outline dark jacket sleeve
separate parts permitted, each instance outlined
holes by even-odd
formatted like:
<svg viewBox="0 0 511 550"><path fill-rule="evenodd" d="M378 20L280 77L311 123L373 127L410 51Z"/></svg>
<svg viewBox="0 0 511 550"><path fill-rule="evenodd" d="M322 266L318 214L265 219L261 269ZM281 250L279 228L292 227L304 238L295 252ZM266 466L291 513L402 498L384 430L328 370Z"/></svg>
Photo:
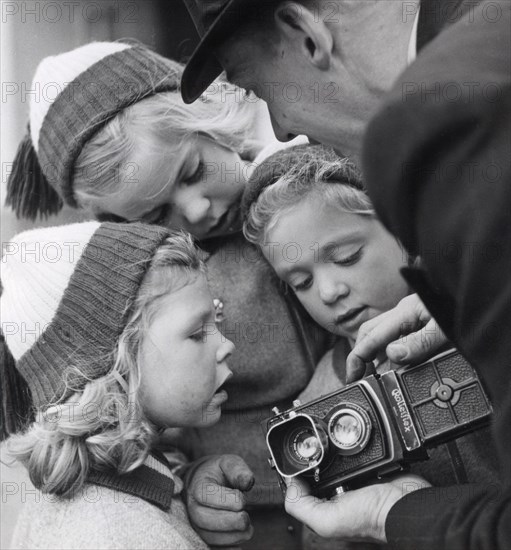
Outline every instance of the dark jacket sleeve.
<svg viewBox="0 0 511 550"><path fill-rule="evenodd" d="M406 496L394 506L389 515L386 528L391 547L421 549L511 548L511 137L511 85L510 2L493 0L477 6L428 45L398 81L385 104L369 126L364 143L363 166L369 193L382 220L412 253L422 255L429 279L446 302L455 306L449 322L440 323L447 334L478 371L494 404L495 414L493 433L497 449L502 483L498 488L472 486L425 490Z"/></svg>

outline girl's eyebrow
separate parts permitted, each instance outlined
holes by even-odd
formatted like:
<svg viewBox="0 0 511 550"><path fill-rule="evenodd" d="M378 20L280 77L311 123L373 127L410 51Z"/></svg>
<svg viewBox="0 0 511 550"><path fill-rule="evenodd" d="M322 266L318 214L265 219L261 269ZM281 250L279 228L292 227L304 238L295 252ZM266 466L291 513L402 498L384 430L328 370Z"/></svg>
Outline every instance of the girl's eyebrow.
<svg viewBox="0 0 511 550"><path fill-rule="evenodd" d="M199 323L204 323L209 320L213 313L213 305L209 308L205 308L193 311L192 315L189 320L189 323L186 323L189 329L191 327L195 328Z"/></svg>
<svg viewBox="0 0 511 550"><path fill-rule="evenodd" d="M340 236L320 246L318 244L318 251L328 256L336 252L339 248L350 245L357 242L361 239L362 235L360 231L355 231L344 236Z"/></svg>

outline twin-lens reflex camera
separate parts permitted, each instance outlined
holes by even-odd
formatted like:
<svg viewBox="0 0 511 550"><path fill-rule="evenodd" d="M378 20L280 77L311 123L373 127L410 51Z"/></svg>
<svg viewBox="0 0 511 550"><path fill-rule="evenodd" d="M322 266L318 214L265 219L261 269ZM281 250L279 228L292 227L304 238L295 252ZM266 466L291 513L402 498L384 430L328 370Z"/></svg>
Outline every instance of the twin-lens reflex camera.
<svg viewBox="0 0 511 550"><path fill-rule="evenodd" d="M429 458L427 449L454 439L489 423L492 413L491 404L474 369L456 350L449 350L420 365L400 367L380 374L372 375L306 404L295 401L292 408L283 412L274 409L275 416L265 421L266 439L271 456L270 464L278 473L283 488L283 477L289 478L300 477L308 481L312 494L321 497L330 497L337 492L362 486L369 481L381 478L404 469L408 463Z"/></svg>

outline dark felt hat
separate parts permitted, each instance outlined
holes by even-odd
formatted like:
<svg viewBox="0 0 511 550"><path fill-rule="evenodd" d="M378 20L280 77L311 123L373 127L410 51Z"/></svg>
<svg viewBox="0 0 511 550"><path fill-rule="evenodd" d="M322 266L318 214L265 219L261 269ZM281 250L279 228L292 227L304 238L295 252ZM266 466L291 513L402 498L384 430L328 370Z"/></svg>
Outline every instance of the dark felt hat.
<svg viewBox="0 0 511 550"><path fill-rule="evenodd" d="M182 97L185 103L193 103L221 73L223 69L214 54L214 49L235 33L239 29L252 17L261 12L262 8L271 5L277 4L279 0L183 0L194 23L200 37L200 42L190 58L182 75L181 88Z"/></svg>

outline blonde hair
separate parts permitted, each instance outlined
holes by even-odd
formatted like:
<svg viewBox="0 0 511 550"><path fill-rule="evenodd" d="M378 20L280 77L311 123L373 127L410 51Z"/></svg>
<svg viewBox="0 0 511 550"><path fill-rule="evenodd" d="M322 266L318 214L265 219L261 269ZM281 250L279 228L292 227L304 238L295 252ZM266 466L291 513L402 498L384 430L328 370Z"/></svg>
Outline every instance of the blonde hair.
<svg viewBox="0 0 511 550"><path fill-rule="evenodd" d="M321 146L300 145L276 153L263 162L256 170L248 183L250 199L244 206L246 212L243 230L247 240L260 246L266 241L268 233L285 213L290 211L307 198L319 198L322 203L338 207L341 211L368 216L374 216L373 206L363 187L360 173L354 164L347 158L340 158L331 150Z"/></svg>
<svg viewBox="0 0 511 550"><path fill-rule="evenodd" d="M170 155L169 143L175 143L175 152L186 142L202 134L207 136L227 148L238 153L242 159L253 160L263 145L253 137L257 107L254 98L233 85L218 80L212 85L214 91L205 94L190 106L183 102L179 90L159 93L138 102L122 111L86 143L75 164L73 182L75 196L80 206L86 207L91 199L97 199L120 191L131 182L136 181L137 166L132 162L133 156L142 143L148 143L152 146L162 143L159 154ZM182 66L176 63L178 72L182 73Z"/></svg>
<svg viewBox="0 0 511 550"><path fill-rule="evenodd" d="M146 417L138 397L140 378L140 350L142 339L158 306L158 299L191 283L205 268L201 253L193 244L191 237L183 232L166 239L156 252L131 308L132 313L121 335L112 350L112 369L108 374L97 379L85 379L79 365L70 365L75 374L74 383L81 384L82 390L73 394L64 404L54 405L43 411L37 411L35 421L24 434L12 436L7 442L8 455L26 465L31 480L35 487L47 493L70 497L84 485L91 470L114 470L120 473L130 472L142 464L147 457L158 430Z"/></svg>

